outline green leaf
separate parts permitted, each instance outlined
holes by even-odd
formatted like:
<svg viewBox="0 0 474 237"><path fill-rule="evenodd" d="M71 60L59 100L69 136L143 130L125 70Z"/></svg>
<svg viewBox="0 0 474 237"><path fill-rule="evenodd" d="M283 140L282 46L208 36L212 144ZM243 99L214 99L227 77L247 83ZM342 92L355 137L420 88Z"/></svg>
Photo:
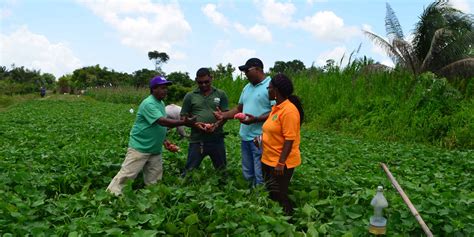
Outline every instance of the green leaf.
<svg viewBox="0 0 474 237"><path fill-rule="evenodd" d="M319 234L314 225L314 223L309 223L307 224L308 228L307 234L312 237L319 237Z"/></svg>
<svg viewBox="0 0 474 237"><path fill-rule="evenodd" d="M165 226L165 231L170 234L176 234L178 231L178 229L175 224L171 223L166 223Z"/></svg>
<svg viewBox="0 0 474 237"><path fill-rule="evenodd" d="M78 237L79 235L77 231L72 231L74 232L70 232L68 235L68 237Z"/></svg>
<svg viewBox="0 0 474 237"><path fill-rule="evenodd" d="M191 225L195 224L199 222L199 219L197 214L193 213L193 214L188 215L184 220L185 223L189 225Z"/></svg>
<svg viewBox="0 0 474 237"><path fill-rule="evenodd" d="M158 231L154 230L141 230L143 229L139 230L133 233L133 236L140 237L153 237L157 235L158 233Z"/></svg>
<svg viewBox="0 0 474 237"><path fill-rule="evenodd" d="M453 228L451 225L444 225L443 229L448 233L452 233L454 229Z"/></svg>
<svg viewBox="0 0 474 237"><path fill-rule="evenodd" d="M119 228L110 228L112 229L107 229L106 232L108 235L119 235L123 233L123 231Z"/></svg>
<svg viewBox="0 0 474 237"><path fill-rule="evenodd" d="M343 236L342 234L342 237L353 237L353 235L352 231L348 231L350 232L346 232Z"/></svg>
<svg viewBox="0 0 474 237"><path fill-rule="evenodd" d="M362 216L362 214L350 212L346 212L346 215L350 217L352 219L356 219Z"/></svg>

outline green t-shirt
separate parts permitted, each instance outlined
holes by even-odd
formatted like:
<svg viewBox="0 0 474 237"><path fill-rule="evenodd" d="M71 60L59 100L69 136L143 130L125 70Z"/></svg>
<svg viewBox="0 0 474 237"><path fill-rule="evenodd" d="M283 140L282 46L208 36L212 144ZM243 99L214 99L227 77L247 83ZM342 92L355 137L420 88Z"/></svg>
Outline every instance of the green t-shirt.
<svg viewBox="0 0 474 237"><path fill-rule="evenodd" d="M165 139L167 130L166 127L161 126L155 123L159 118L166 116L165 107L163 101L157 100L152 94L143 100L138 109L136 120L131 130L130 134L129 143L129 147L133 148L143 153L162 154L162 145Z"/></svg>
<svg viewBox="0 0 474 237"><path fill-rule="evenodd" d="M180 114L186 116L190 114L193 116L196 115L197 122L211 123L215 123L216 119L213 113L219 107L223 111L228 110L228 98L225 92L212 86L212 91L208 96L204 96L199 89L195 89L195 90L186 94L183 101L183 105ZM198 129L194 128L191 129L190 142L194 143L195 142L210 141L218 139L223 137L223 128L219 127L212 133L205 133Z"/></svg>

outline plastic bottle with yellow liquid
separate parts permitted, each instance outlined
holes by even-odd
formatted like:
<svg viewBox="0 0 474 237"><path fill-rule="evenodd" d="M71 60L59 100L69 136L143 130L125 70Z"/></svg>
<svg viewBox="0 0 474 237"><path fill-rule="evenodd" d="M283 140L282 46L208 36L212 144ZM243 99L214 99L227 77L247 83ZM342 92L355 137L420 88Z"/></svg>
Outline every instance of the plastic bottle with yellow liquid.
<svg viewBox="0 0 474 237"><path fill-rule="evenodd" d="M383 215L383 208L384 208L388 207L388 203L383 194L383 188L382 186L378 186L376 195L374 197L371 202L371 204L374 208L374 215L370 217L370 221L369 232L376 235L384 235L386 232L386 228L387 220Z"/></svg>

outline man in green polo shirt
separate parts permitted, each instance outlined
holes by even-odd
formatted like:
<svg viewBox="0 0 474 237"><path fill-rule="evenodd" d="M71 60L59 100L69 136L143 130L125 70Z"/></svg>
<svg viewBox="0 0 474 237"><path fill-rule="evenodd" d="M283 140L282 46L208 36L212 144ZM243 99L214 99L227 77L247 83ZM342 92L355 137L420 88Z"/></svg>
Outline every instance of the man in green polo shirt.
<svg viewBox="0 0 474 237"><path fill-rule="evenodd" d="M196 117L196 124L191 129L190 141L186 165L182 175L184 177L186 173L196 168L198 168L204 157L208 155L211 159L215 170L224 170L226 166L226 153L224 141L223 125L225 121L216 119L213 113L219 110L228 111L228 98L225 92L212 86L212 79L208 68L200 68L196 74L196 81L198 88L193 91L186 94L183 101L183 104L180 115L185 118L191 115Z"/></svg>
<svg viewBox="0 0 474 237"><path fill-rule="evenodd" d="M162 178L163 169L162 168L162 145L164 144L167 149L173 152L178 151L172 144L165 140L167 130L166 127L174 127L184 125L192 127L196 120L192 118L186 118L183 120L177 120L166 118L165 106L163 100L167 94L167 86L172 83L161 76L156 76L150 82L150 94L147 98L143 100L138 109L136 120L130 132L129 142L126 157L119 171L107 188L108 191L116 195L120 195L127 180L131 179L135 179L139 172L143 170L144 183L147 185L153 184Z"/></svg>

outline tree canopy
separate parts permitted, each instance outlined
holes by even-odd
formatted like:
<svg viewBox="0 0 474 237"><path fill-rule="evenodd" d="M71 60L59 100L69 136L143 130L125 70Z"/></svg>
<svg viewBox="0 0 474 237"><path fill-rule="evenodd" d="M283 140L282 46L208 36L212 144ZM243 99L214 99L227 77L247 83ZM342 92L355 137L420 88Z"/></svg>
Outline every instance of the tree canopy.
<svg viewBox="0 0 474 237"><path fill-rule="evenodd" d="M386 5L387 10L385 20L387 40L380 36L371 32L365 31L366 35L385 50L397 66L410 70L415 76L427 71L431 71L439 75L450 77L461 76L466 78L474 76L474 56L472 46L474 42L473 19L472 15L464 13L454 8L446 1L435 1L428 6L423 12L413 32L414 37L411 42L405 39L403 32L395 13L388 3Z"/></svg>
<svg viewBox="0 0 474 237"><path fill-rule="evenodd" d="M168 54L164 52L160 52L155 50L156 51L152 51L148 52L148 56L149 60L154 60L155 64L155 69L159 74L163 74L161 68L161 64L166 63L169 59L169 58Z"/></svg>

